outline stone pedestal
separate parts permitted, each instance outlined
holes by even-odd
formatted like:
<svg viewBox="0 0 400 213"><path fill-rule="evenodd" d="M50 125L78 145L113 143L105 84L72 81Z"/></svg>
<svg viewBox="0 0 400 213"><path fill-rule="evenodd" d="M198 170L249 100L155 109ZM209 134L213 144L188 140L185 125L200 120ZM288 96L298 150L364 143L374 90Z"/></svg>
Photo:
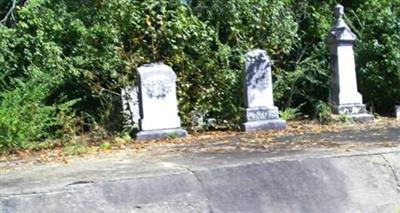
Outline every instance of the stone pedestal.
<svg viewBox="0 0 400 213"><path fill-rule="evenodd" d="M246 110L245 111L245 123L242 124L242 129L247 132L274 129L284 129L286 126L286 121L279 119L279 113L278 108L273 105L273 90L271 68L271 62L265 50L253 50L246 54L245 74L244 83L244 97Z"/></svg>
<svg viewBox="0 0 400 213"><path fill-rule="evenodd" d="M330 31L327 42L329 47L331 58L331 73L330 100L330 104L332 108L332 113L342 115L347 115L354 120L360 122L373 122L374 119L372 115L368 114L365 106L362 102L362 97L357 88L357 84L353 46L356 39L356 35L352 33L350 29L344 21L343 19L344 13L344 7L338 4L335 8L335 14L337 18L336 22Z"/></svg>
<svg viewBox="0 0 400 213"><path fill-rule="evenodd" d="M160 63L150 64L144 65L138 68L139 90L139 109L140 113L139 128L140 131L136 134L138 140L145 140L172 137L172 138L179 137L183 137L187 136L187 132L181 128L181 122L178 113L176 90L176 75L170 67Z"/></svg>

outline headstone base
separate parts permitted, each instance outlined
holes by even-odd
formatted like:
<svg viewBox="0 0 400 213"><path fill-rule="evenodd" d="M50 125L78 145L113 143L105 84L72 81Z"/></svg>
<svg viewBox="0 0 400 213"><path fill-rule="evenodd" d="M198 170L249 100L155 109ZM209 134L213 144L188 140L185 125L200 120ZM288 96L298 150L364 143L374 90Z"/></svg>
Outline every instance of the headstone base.
<svg viewBox="0 0 400 213"><path fill-rule="evenodd" d="M374 121L374 116L370 114L364 113L366 114L359 114L353 115L349 115L349 118L353 121L359 123L373 123Z"/></svg>
<svg viewBox="0 0 400 213"><path fill-rule="evenodd" d="M245 110L246 122L242 124L242 130L246 132L258 131L267 130L277 130L286 128L286 121L281 119L279 119L279 111L277 107L255 107L251 108L248 108Z"/></svg>
<svg viewBox="0 0 400 213"><path fill-rule="evenodd" d="M279 111L277 107L253 107L251 108L247 108L245 111L245 117L247 122L255 121L268 120L274 120L279 119Z"/></svg>
<svg viewBox="0 0 400 213"><path fill-rule="evenodd" d="M343 114L352 115L363 114L367 114L366 106L363 104L342 104L344 105L334 106L332 110L334 114L345 115Z"/></svg>
<svg viewBox="0 0 400 213"><path fill-rule="evenodd" d="M335 107L334 106L332 110L334 114L342 115L346 115L352 120L359 123L370 123L374 121L374 119L373 115L369 114L367 112L365 104L344 104Z"/></svg>
<svg viewBox="0 0 400 213"><path fill-rule="evenodd" d="M180 138L185 137L188 135L187 131L181 128L178 128L174 129L169 129L157 130L141 131L136 134L136 139L139 140L150 140L166 138Z"/></svg>
<svg viewBox="0 0 400 213"><path fill-rule="evenodd" d="M250 132L266 130L278 130L285 129L286 127L286 121L281 119L277 119L273 120L269 120L255 121L247 122L242 124L242 130L246 132Z"/></svg>

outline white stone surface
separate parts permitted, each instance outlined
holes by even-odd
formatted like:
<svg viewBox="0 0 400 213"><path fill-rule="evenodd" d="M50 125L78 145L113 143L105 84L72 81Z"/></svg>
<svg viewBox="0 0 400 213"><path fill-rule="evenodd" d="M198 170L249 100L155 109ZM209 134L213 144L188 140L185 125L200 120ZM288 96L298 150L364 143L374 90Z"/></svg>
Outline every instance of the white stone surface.
<svg viewBox="0 0 400 213"><path fill-rule="evenodd" d="M359 103L362 104L362 98L361 94L357 91L357 82L355 69L355 65L354 54L352 45L346 44L344 45L340 45L336 47L337 55L337 65L338 69L337 70L339 78L338 77L339 91L339 98L338 105Z"/></svg>
<svg viewBox="0 0 400 213"><path fill-rule="evenodd" d="M257 49L251 51L246 54L246 62L245 67L246 71L245 84L245 105L247 108L262 107L272 108L274 106L273 101L273 92L271 70L271 62L266 52L267 51Z"/></svg>
<svg viewBox="0 0 400 213"><path fill-rule="evenodd" d="M141 118L139 123L140 130L145 131L154 130L171 129L178 128L182 125L180 119L178 116L178 112L176 92L176 76L172 69L168 66L160 63L146 64L138 68L139 78L139 89L140 111Z"/></svg>
<svg viewBox="0 0 400 213"><path fill-rule="evenodd" d="M397 120L400 120L400 105L396 106L396 114Z"/></svg>

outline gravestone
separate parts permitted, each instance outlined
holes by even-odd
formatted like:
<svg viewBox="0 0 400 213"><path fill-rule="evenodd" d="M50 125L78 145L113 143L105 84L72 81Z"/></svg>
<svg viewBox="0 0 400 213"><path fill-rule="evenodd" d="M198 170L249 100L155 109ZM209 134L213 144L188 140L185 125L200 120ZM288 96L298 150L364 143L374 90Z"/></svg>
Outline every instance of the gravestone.
<svg viewBox="0 0 400 213"><path fill-rule="evenodd" d="M272 129L284 129L286 126L286 121L279 119L279 113L278 108L274 106L273 99L273 90L271 68L272 64L265 50L252 50L246 54L244 86L245 112L245 122L242 126L242 129L247 132Z"/></svg>
<svg viewBox="0 0 400 213"><path fill-rule="evenodd" d="M144 140L171 137L183 137L187 136L187 132L181 128L181 121L178 115L178 111L176 91L176 76L173 70L168 66L161 63L153 63L144 65L138 68L139 102L140 119L139 122L139 131L136 135L138 140Z"/></svg>
<svg viewBox="0 0 400 213"><path fill-rule="evenodd" d="M336 22L330 31L328 36L327 43L329 47L331 58L331 79L330 94L329 98L333 114L346 115L352 119L359 122L373 122L373 116L367 113L366 107L362 102L362 97L357 88L357 84L353 46L353 45L356 40L357 39L343 19L344 13L344 7L341 5L336 5L335 10Z"/></svg>
<svg viewBox="0 0 400 213"><path fill-rule="evenodd" d="M138 128L138 124L140 117L139 108L138 87L136 86L129 86L122 88L121 92L122 106L122 107L124 119L124 128Z"/></svg>
<svg viewBox="0 0 400 213"><path fill-rule="evenodd" d="M396 116L397 120L400 120L400 105L399 105L395 107L396 109Z"/></svg>

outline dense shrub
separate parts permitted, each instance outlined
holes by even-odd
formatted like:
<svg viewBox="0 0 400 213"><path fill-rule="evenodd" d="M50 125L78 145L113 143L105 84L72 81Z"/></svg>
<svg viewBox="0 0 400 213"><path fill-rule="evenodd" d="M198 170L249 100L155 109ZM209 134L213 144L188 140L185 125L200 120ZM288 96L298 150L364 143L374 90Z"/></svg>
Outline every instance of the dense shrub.
<svg viewBox="0 0 400 213"><path fill-rule="evenodd" d="M4 91L0 94L0 150L6 150L24 147L31 141L42 139L49 136L49 129L58 124L56 118L56 107L52 106L46 106L43 102L49 93L49 89L47 84L43 82L38 82L36 79L25 82L18 80L15 81L15 88L10 90ZM47 81L52 79L43 79Z"/></svg>
<svg viewBox="0 0 400 213"><path fill-rule="evenodd" d="M180 110L185 126L190 124L190 114L202 114L232 128L237 128L241 120L242 92L241 74L243 67L243 56L250 48L265 48L274 61L273 73L276 104L282 109L292 109L302 114L317 115L316 108L328 99L329 83L329 59L325 39L334 19L332 11L336 1L246 0L193 0L189 1L175 0L32 0L19 1L11 19L0 25L0 150L14 150L25 146L33 141L39 141L62 134L75 134L76 128L91 132L94 125L105 127L111 133L120 131L118 94L121 87L135 82L136 68L145 63L161 61L173 67L178 77L178 93ZM359 38L356 45L359 88L366 102L374 106L377 112L387 113L400 98L400 19L400 0L346 1L347 20ZM4 17L11 4L2 2L0 6L0 17Z"/></svg>
<svg viewBox="0 0 400 213"><path fill-rule="evenodd" d="M364 96L365 100L372 105L377 112L382 113L390 113L394 109L394 105L400 103L400 0L368 0L361 3L354 13L350 14L358 36L359 40L356 45L359 84L360 90Z"/></svg>

